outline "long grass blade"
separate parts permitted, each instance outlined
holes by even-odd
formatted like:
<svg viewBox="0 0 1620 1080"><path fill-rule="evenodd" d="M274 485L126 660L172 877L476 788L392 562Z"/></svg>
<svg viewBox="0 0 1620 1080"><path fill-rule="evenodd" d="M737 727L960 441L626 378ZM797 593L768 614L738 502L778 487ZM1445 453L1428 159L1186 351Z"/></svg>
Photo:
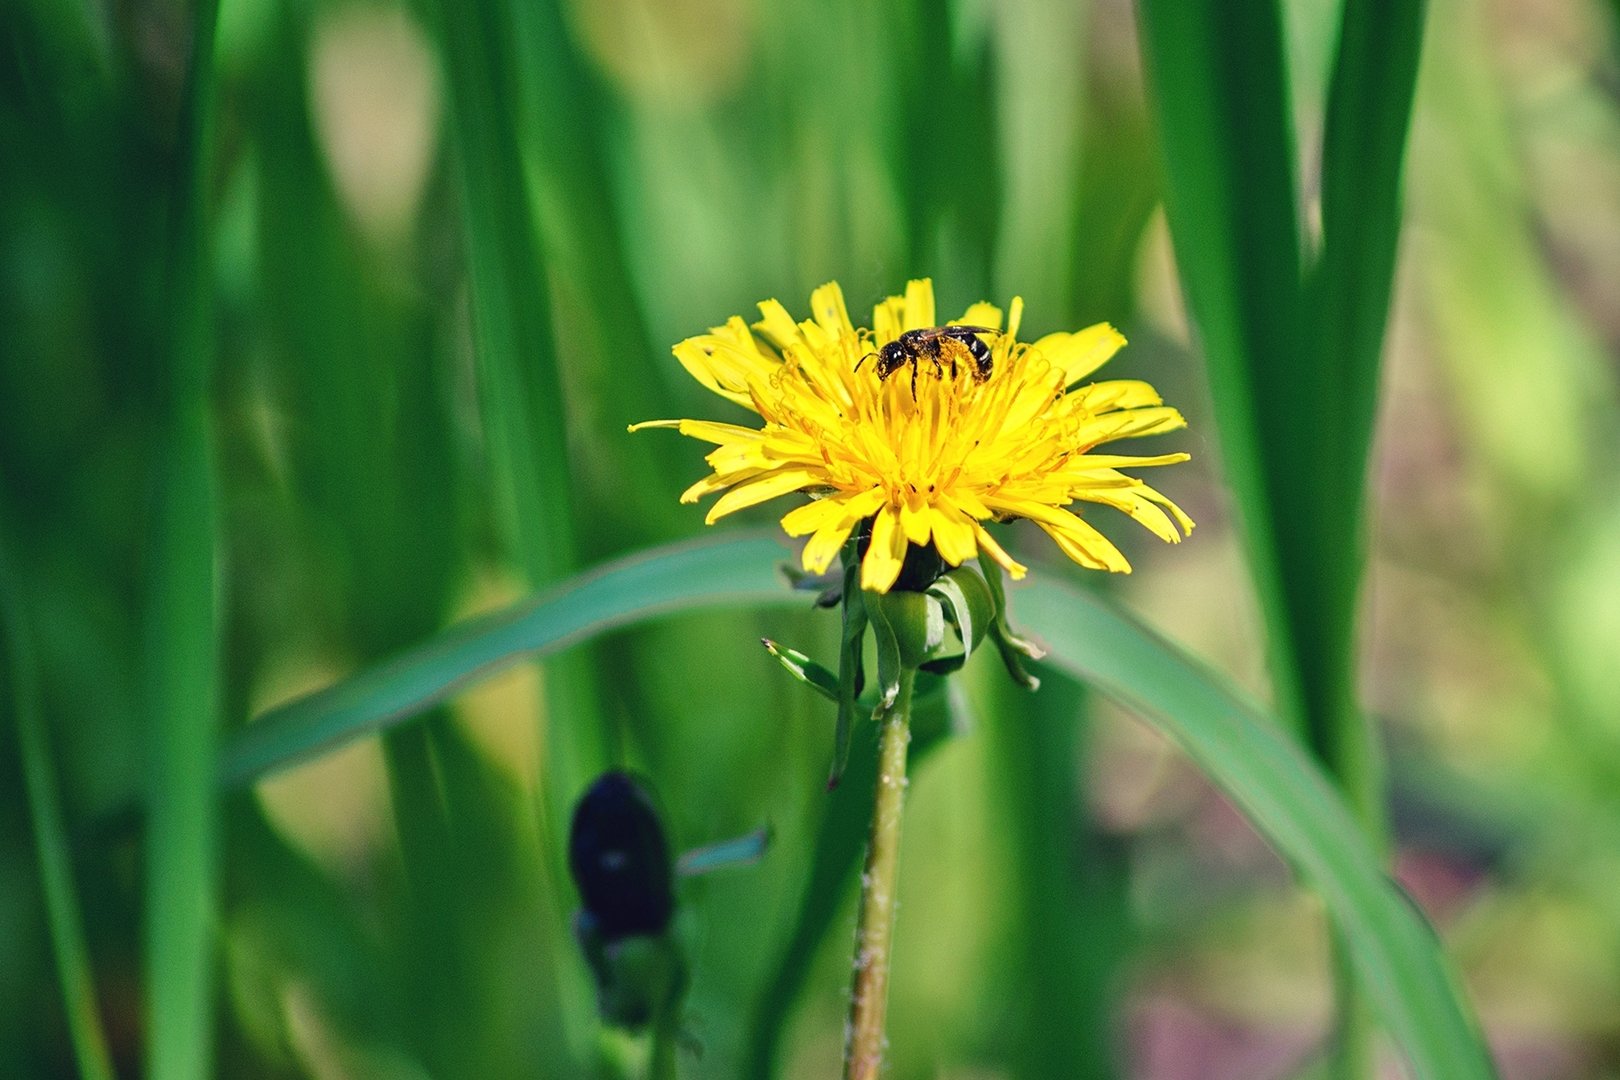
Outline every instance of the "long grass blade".
<svg viewBox="0 0 1620 1080"><path fill-rule="evenodd" d="M516 86L507 49L510 39L503 6L486 0L464 6L442 2L432 5L444 50L454 142L452 149L465 224L473 325L482 412L497 479L501 516L509 542L533 584L541 586L566 574L575 564L575 541L568 511L571 497L564 407L551 324L549 293L540 259L511 102Z"/></svg>
<svg viewBox="0 0 1620 1080"><path fill-rule="evenodd" d="M1315 755L1341 785L1376 845L1385 833L1381 771L1372 733L1355 702L1355 620L1364 554L1365 479L1401 214L1400 177L1420 51L1422 0L1379 5L1353 0L1344 6L1329 96L1322 173L1322 236L1317 260L1302 271L1297 203L1292 174L1293 142L1279 7L1273 0L1247 0L1233 5L1148 3L1143 8L1144 37L1155 78L1171 224L1188 301L1203 334L1225 455L1247 528L1249 552L1266 618L1277 698ZM1368 1040L1357 1032L1359 1007L1349 980L1340 975L1339 1068L1352 1075L1364 1070Z"/></svg>
<svg viewBox="0 0 1620 1080"><path fill-rule="evenodd" d="M1382 764L1375 733L1356 705L1354 629L1366 538L1366 478L1375 415L1380 366L1402 220L1401 192L1407 132L1414 100L1426 6L1422 0L1380 3L1346 0L1326 109L1322 170L1322 233L1319 256L1306 281L1305 308L1310 330L1302 352L1329 385L1316 409L1316 438L1293 452L1316 456L1312 497L1303 509L1311 547L1285 552L1291 595L1316 581L1321 597L1297 617L1310 744L1338 781L1375 843L1386 834ZM1341 1004L1336 1052L1342 1076L1363 1077L1373 1068L1370 1024L1347 971L1353 941L1340 941L1335 948Z"/></svg>
<svg viewBox="0 0 1620 1080"><path fill-rule="evenodd" d="M516 558L530 587L542 588L561 580L577 567L582 518L569 464L568 411L551 319L551 292L541 255L513 102L519 87L510 8L499 0L459 4L438 0L431 7L443 47L454 132L453 146L467 250L479 403L507 550ZM569 658L547 671L544 773L539 808L543 818L566 821L568 803L590 778L614 761L613 739L590 672L579 658ZM561 863L554 859L553 871L560 877Z"/></svg>
<svg viewBox="0 0 1620 1080"><path fill-rule="evenodd" d="M1301 353L1317 371L1312 438L1290 450L1309 465L1309 485L1298 490L1307 500L1289 511L1308 523L1284 554L1290 595L1298 597L1294 631L1299 635L1310 741L1375 833L1382 833L1381 783L1367 728L1356 707L1354 681L1354 627L1365 542L1365 491L1384 335L1388 316L1402 216L1401 194L1404 154L1417 77L1425 7L1423 0L1373 4L1365 0L1347 0L1328 100L1322 171L1322 235L1319 256L1308 277L1304 303L1310 329Z"/></svg>
<svg viewBox="0 0 1620 1080"><path fill-rule="evenodd" d="M158 1080L191 1080L207 1075L211 1041L212 947L217 862L213 770L217 740L213 487L204 423L199 402L180 423L165 463L154 600L149 618L151 735L149 784L147 924L150 1074Z"/></svg>
<svg viewBox="0 0 1620 1080"><path fill-rule="evenodd" d="M1322 243L1308 295L1314 358L1325 377L1339 380L1336 408L1324 411L1323 421L1339 420L1340 429L1317 443L1333 448L1337 467L1350 470L1339 478L1335 494L1351 495L1340 522L1359 523L1365 467L1373 427L1380 360L1388 317L1402 217L1403 165L1419 67L1426 10L1425 0L1346 0L1328 100L1322 164Z"/></svg>
<svg viewBox="0 0 1620 1080"><path fill-rule="evenodd" d="M1292 130L1280 15L1274 0L1145 1L1140 8L1143 49L1151 77L1164 172L1165 200L1180 275L1207 361L1225 468L1239 505L1257 590L1267 626L1275 693L1283 717L1303 732L1305 711L1297 641L1297 611L1290 605L1286 562L1301 516L1291 509L1301 486L1288 471L1287 452L1311 440L1313 373L1298 361L1302 277Z"/></svg>
<svg viewBox="0 0 1620 1080"><path fill-rule="evenodd" d="M623 208L615 196L607 134L615 105L597 73L580 51L563 2L544 0L512 6L519 116L528 120L522 131L533 135L524 146L538 197L537 217L563 310L577 317L562 327L577 359L569 374L603 414L599 431L575 433L592 452L611 455L624 482L607 491L578 491L589 512L576 522L588 551L615 554L650 536L675 535L681 524L678 508L662 494L677 483L679 462L652 441L625 441L621 434L627 424L662 414L669 407L666 390L677 367L669 362L669 342L654 343L634 285Z"/></svg>
<svg viewBox="0 0 1620 1080"><path fill-rule="evenodd" d="M146 1013L148 1075L155 1080L199 1080L210 1073L213 1027L214 928L218 861L213 773L218 733L218 653L215 584L215 498L207 394L213 348L207 201L211 176L217 0L198 0L193 10L190 62L183 98L171 213L166 286L171 321L162 351L168 364L161 422L150 603L146 625L148 652L147 716L150 726L145 922L147 959Z"/></svg>

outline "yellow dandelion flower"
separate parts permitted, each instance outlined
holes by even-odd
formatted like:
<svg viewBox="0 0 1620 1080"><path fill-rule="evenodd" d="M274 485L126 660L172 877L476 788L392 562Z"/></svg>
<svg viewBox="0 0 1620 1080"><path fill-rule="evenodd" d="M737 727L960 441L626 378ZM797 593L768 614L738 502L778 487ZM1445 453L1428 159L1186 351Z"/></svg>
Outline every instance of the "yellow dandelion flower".
<svg viewBox="0 0 1620 1080"><path fill-rule="evenodd" d="M871 518L870 543L862 563L862 588L887 593L899 576L908 545L931 545L953 567L982 551L1017 579L1027 571L990 535L986 522L1026 517L1048 533L1065 555L1085 567L1128 573L1128 560L1098 530L1066 507L1078 501L1114 506L1168 542L1177 542L1194 524L1169 498L1121 470L1187 461L1187 453L1127 456L1091 452L1103 443L1182 429L1186 420L1145 382L1124 379L1080 384L1126 343L1107 323L1018 343L1022 299L1014 298L1003 330L1001 310L981 301L950 324L987 328L974 336L988 346L988 378L962 340L935 336L936 352L881 374L873 355L908 331L937 327L931 281L919 280L875 306L870 329L854 327L837 283L821 286L811 296L813 319L797 323L775 299L759 304L762 318L751 327L740 317L674 346L674 355L705 388L759 415L761 428L695 419L647 421L630 428L665 427L717 446L706 458L713 471L680 496L684 504L723 491L705 519L711 524L728 514L792 492L806 492L813 500L785 514L781 525L791 537L809 536L801 558L808 573L825 574L855 526Z"/></svg>

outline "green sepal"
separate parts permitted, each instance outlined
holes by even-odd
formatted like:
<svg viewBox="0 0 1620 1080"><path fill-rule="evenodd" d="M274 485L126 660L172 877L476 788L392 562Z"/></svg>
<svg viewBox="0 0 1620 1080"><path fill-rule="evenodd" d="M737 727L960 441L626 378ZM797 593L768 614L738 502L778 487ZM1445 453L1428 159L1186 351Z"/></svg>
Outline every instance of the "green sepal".
<svg viewBox="0 0 1620 1080"><path fill-rule="evenodd" d="M856 542L852 539L843 550L842 623L839 668L836 685L837 712L834 760L827 786L829 790L837 786L848 763L859 694L863 683L863 642L869 618L863 594L858 582L860 568Z"/></svg>
<svg viewBox="0 0 1620 1080"><path fill-rule="evenodd" d="M892 623L890 605L885 603L888 594L870 593L862 591L862 600L870 616L878 664L877 698L873 712L874 718L881 718L893 704L898 696L901 667L901 654L895 628Z"/></svg>
<svg viewBox="0 0 1620 1080"><path fill-rule="evenodd" d="M1026 669L1023 662L1025 658L1038 660L1045 656L1044 648L1016 633L1010 626L1007 614L1007 601L1002 578L1002 568L982 552L979 559L984 579L993 600L994 616L988 631L1010 676L1025 689L1032 691L1039 689L1040 680Z"/></svg>
<svg viewBox="0 0 1620 1080"><path fill-rule="evenodd" d="M964 668L968 653L962 652L952 654L925 662L919 665L919 671L941 676L953 674Z"/></svg>
<svg viewBox="0 0 1620 1080"><path fill-rule="evenodd" d="M684 955L673 934L637 935L607 940L598 930L588 913L579 912L574 919L575 934L592 973L597 993L598 1010L604 1023L636 1032L675 1016L686 991L688 976Z"/></svg>
<svg viewBox="0 0 1620 1080"><path fill-rule="evenodd" d="M947 641L947 620L944 606L935 595L896 589L884 594L866 593L865 600L875 628L885 627L892 640L894 656L891 668L897 693L899 672L903 668L917 669L924 663L940 657ZM883 629L878 629L880 679L882 683L879 706L893 704L888 674L884 670Z"/></svg>
<svg viewBox="0 0 1620 1080"><path fill-rule="evenodd" d="M830 670L805 654L767 638L762 638L761 643L792 677L832 702L839 702L839 677Z"/></svg>
<svg viewBox="0 0 1620 1080"><path fill-rule="evenodd" d="M928 593L937 597L945 606L946 613L955 625L962 643L964 661L982 641L984 636L995 617L997 608L992 591L981 575L973 569L963 566L954 569L941 576L929 587Z"/></svg>

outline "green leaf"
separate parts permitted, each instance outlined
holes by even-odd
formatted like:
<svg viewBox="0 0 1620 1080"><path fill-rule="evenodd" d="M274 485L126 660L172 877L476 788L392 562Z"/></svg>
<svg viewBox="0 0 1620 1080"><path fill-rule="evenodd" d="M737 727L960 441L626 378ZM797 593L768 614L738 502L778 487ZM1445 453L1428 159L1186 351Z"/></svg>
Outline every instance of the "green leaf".
<svg viewBox="0 0 1620 1080"><path fill-rule="evenodd" d="M575 40L579 27L567 0L540 0L506 6L510 16L516 91L504 106L517 116L522 159L534 181L536 215L558 311L564 313L562 335L569 343L569 384L598 409L600 422L574 431L571 444L578 455L609 454L621 482L608 490L575 486L585 515L574 522L587 549L621 552L650 531L660 537L687 526L683 508L666 495L672 485L685 486L683 458L667 452L659 439L624 440L625 425L660 415L669 408L669 389L678 366L670 363L669 342L650 334L631 270L633 193L615 182L612 157L616 128L600 121L618 106L598 67Z"/></svg>
<svg viewBox="0 0 1620 1080"><path fill-rule="evenodd" d="M1300 467L1280 481L1308 497L1303 505L1271 508L1275 516L1287 515L1298 527L1283 534L1282 568L1293 615L1310 746L1341 785L1370 835L1382 846L1386 832L1382 764L1373 727L1360 712L1355 694L1357 602L1365 557L1367 472L1376 408L1380 365L1402 220L1401 186L1405 148L1417 77L1426 4L1421 0L1347 0L1342 10L1337 53L1327 102L1322 165L1322 233L1319 258L1306 277L1304 307L1308 337L1302 344L1303 367L1316 372L1310 436L1277 454ZM1363 1004L1346 989L1341 994L1337 1052L1344 1075L1366 1075L1374 1055ZM1336 943L1334 961L1343 987L1353 943ZM1276 460L1273 472L1289 468Z"/></svg>
<svg viewBox="0 0 1620 1080"><path fill-rule="evenodd" d="M998 1064L1008 1080L1125 1080L1114 1023L1120 980L1126 976L1142 940L1130 905L1134 843L1094 817L1091 784L1104 782L1093 765L1097 746L1092 694L1072 678L1048 678L1040 694L1031 694L1011 681L994 675L968 682L975 711L988 720L974 728L975 754L982 752L993 789L1018 795L989 799L987 825L1000 842L1007 877L997 885L1010 918L1000 928L996 948L1005 967L997 999L999 1044L1005 1048Z"/></svg>
<svg viewBox="0 0 1620 1080"><path fill-rule="evenodd" d="M1294 144L1280 14L1275 0L1175 3L1151 0L1142 5L1143 41L1153 79L1167 189L1166 203L1180 271L1206 356L1225 462L1239 502L1267 629L1278 699L1319 758L1340 779L1375 832L1381 817L1376 770L1354 699L1354 629L1365 532L1365 479L1401 216L1400 178L1420 52L1423 0L1379 4L1350 0L1344 6L1326 116L1322 171L1322 234L1315 262L1301 257L1301 227L1293 174Z"/></svg>
<svg viewBox="0 0 1620 1080"><path fill-rule="evenodd" d="M1385 873L1378 853L1361 833L1342 796L1260 705L1150 630L1098 598L1063 582L1047 582L1020 595L1021 610L1052 647L1051 664L1136 712L1173 739L1235 804L1274 848L1322 896L1331 918L1350 944L1350 959L1382 1022L1404 1050L1421 1080L1484 1080L1495 1075L1474 1020L1464 1004L1440 944L1421 913Z"/></svg>
<svg viewBox="0 0 1620 1080"><path fill-rule="evenodd" d="M1313 440L1336 456L1335 464L1344 471L1332 493L1354 495L1338 524L1359 525L1364 474L1376 407L1379 365L1390 303L1402 213L1403 165L1421 52L1426 6L1425 0L1346 0L1340 26L1338 48L1327 105L1322 167L1322 247L1307 294L1315 352L1324 377L1336 380L1341 391L1321 419L1339 422L1336 437Z"/></svg>
<svg viewBox="0 0 1620 1080"><path fill-rule="evenodd" d="M540 257L512 103L516 86L507 13L502 5L484 0L464 5L440 1L429 6L442 41L453 139L451 148L465 225L473 329L481 411L499 495L499 517L506 539L535 586L551 583L575 568L575 540L568 510L571 498L564 402L550 318L549 291Z"/></svg>
<svg viewBox="0 0 1620 1080"><path fill-rule="evenodd" d="M228 786L246 785L268 773L338 747L355 738L389 728L448 698L458 689L533 656L545 656L613 629L668 613L714 606L753 604L803 605L803 597L788 590L774 567L783 552L778 533L773 531L744 533L665 547L613 562L576 577L523 604L462 625L435 639L333 686L271 710L234 735L221 757L220 778Z"/></svg>
<svg viewBox="0 0 1620 1080"><path fill-rule="evenodd" d="M1355 622L1364 555L1366 477L1382 347L1400 227L1400 176L1420 52L1423 0L1345 2L1327 109L1322 168L1322 234L1315 264L1303 261L1281 12L1275 0L1146 1L1142 6L1143 42L1153 79L1166 179L1166 202L1180 273L1207 358L1225 462L1236 493L1267 631L1275 693L1284 715L1346 792L1376 847L1385 835L1382 778L1374 734L1355 700ZM1348 982L1340 981L1340 1071L1354 1073L1371 1051L1354 1030L1359 1010Z"/></svg>
<svg viewBox="0 0 1620 1080"><path fill-rule="evenodd" d="M157 1080L199 1080L210 1072L213 983L212 921L216 900L217 848L212 763L218 738L214 565L214 485L201 403L196 401L189 417L176 426L165 460L162 500L153 566L159 567L146 623L151 649L148 672L150 737L148 786L146 939L148 960L149 1073Z"/></svg>

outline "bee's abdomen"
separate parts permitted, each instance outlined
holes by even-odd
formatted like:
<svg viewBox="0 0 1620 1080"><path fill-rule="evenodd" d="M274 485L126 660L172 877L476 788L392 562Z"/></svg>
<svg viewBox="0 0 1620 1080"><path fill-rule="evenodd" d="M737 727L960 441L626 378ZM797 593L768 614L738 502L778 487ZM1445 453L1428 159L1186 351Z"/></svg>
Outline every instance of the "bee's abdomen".
<svg viewBox="0 0 1620 1080"><path fill-rule="evenodd" d="M993 369L993 362L990 347L977 336L967 335L961 340L968 350L974 362L975 368L974 374L977 380L982 382L988 379Z"/></svg>

